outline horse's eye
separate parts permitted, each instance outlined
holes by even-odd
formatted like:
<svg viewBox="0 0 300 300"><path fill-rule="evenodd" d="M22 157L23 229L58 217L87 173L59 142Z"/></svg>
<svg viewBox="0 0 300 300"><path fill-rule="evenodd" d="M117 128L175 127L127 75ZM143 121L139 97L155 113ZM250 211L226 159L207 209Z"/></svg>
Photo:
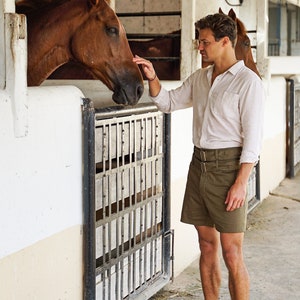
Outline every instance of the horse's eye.
<svg viewBox="0 0 300 300"><path fill-rule="evenodd" d="M250 41L248 40L249 41L244 41L244 45L247 47L250 47Z"/></svg>
<svg viewBox="0 0 300 300"><path fill-rule="evenodd" d="M107 34L111 36L116 36L120 33L119 32L118 28L114 27L107 27L106 30Z"/></svg>

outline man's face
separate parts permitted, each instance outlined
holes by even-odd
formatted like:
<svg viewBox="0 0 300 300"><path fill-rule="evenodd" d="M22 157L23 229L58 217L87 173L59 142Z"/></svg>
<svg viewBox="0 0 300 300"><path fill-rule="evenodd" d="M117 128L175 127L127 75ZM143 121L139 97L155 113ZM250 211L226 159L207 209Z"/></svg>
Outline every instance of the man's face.
<svg viewBox="0 0 300 300"><path fill-rule="evenodd" d="M222 38L218 41L216 41L212 31L211 30L211 29L206 28L208 29L201 29L199 32L198 48L204 62L210 63L214 63L216 58L220 55L221 46L222 42L221 44Z"/></svg>

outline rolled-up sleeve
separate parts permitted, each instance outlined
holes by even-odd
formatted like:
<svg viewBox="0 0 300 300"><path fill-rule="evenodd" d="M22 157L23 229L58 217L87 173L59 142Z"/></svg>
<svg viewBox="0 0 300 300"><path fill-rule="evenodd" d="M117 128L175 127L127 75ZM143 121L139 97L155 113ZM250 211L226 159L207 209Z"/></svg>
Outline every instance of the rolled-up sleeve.
<svg viewBox="0 0 300 300"><path fill-rule="evenodd" d="M241 156L240 163L256 163L259 158L259 154L261 150L263 137L263 120L264 112L265 94L262 82L259 80L255 80L249 85L244 94L241 95L241 99L243 99L240 106L241 114L241 121L243 141L243 150Z"/></svg>
<svg viewBox="0 0 300 300"><path fill-rule="evenodd" d="M190 107L192 106L192 82L191 78L188 78L181 86L175 89L173 89L169 91L162 87L159 93L156 97L151 97L150 95L151 100L155 103L159 110L165 113L170 113L173 111Z"/></svg>

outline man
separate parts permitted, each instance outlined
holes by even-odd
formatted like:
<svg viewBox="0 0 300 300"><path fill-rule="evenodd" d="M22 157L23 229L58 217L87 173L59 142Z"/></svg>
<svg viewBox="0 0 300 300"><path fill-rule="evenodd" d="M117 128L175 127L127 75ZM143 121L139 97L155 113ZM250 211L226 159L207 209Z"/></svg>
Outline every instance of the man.
<svg viewBox="0 0 300 300"><path fill-rule="evenodd" d="M195 25L199 35L199 49L204 61L213 64L206 68L198 70L193 74L178 88L168 92L161 86L151 63L145 59L135 56L134 61L141 66L149 82L149 92L152 99L161 111L168 113L178 109L193 107L193 135L194 151L189 170L182 212L181 221L194 225L197 231L201 253L199 267L204 296L206 300L218 299L221 280L220 263L218 253L219 244L221 244L223 257L228 271L231 298L240 300L249 299L249 276L244 262L242 249L247 213L246 192L248 179L253 167L258 161L262 138L264 93L262 83L259 77L244 65L244 61L237 61L234 49L237 33L235 22L228 16L221 14L214 14L199 20Z"/></svg>

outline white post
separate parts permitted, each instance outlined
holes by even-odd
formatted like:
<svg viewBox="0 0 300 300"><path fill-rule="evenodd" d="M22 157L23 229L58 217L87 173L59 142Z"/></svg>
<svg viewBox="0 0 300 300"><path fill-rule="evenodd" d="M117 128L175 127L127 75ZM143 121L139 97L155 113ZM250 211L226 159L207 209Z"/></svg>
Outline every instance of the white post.
<svg viewBox="0 0 300 300"><path fill-rule="evenodd" d="M200 67L200 56L196 47L195 46L195 28L194 24L196 20L195 17L195 4L196 6L195 0L191 0L189 1L181 1L181 8L182 16L181 20L182 24L181 29L181 66L180 68L181 80L185 79L196 70Z"/></svg>
<svg viewBox="0 0 300 300"><path fill-rule="evenodd" d="M26 19L24 15L20 15L13 13L5 13L5 38L6 70L6 90L10 96L14 123L15 137L23 137L27 135L28 127L28 120L27 87L27 49L26 26Z"/></svg>
<svg viewBox="0 0 300 300"><path fill-rule="evenodd" d="M270 79L271 74L270 73L270 66L268 56L268 20L268 0L260 1L262 0L257 0L257 63L258 69L263 78L267 78L265 79Z"/></svg>
<svg viewBox="0 0 300 300"><path fill-rule="evenodd" d="M116 0L110 0L109 3L110 7L115 11L115 4Z"/></svg>
<svg viewBox="0 0 300 300"><path fill-rule="evenodd" d="M5 46L4 39L5 41L4 26L4 4L2 0L0 3L0 89L4 89L5 87Z"/></svg>

